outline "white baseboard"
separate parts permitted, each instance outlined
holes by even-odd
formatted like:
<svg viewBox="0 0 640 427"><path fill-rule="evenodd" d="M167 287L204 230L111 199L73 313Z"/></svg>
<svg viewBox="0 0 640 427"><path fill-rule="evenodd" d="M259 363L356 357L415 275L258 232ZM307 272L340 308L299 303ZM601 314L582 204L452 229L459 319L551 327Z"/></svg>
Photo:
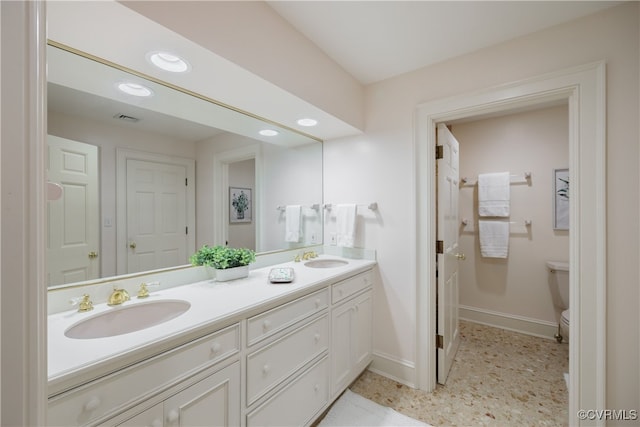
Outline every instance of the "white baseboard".
<svg viewBox="0 0 640 427"><path fill-rule="evenodd" d="M415 364L406 360L402 360L390 355L373 351L373 362L369 365L368 370L398 382L412 388L415 388Z"/></svg>
<svg viewBox="0 0 640 427"><path fill-rule="evenodd" d="M460 319L499 328L544 338L554 339L554 336L557 332L558 324L556 323L510 314L497 312L468 306L459 305L459 315Z"/></svg>

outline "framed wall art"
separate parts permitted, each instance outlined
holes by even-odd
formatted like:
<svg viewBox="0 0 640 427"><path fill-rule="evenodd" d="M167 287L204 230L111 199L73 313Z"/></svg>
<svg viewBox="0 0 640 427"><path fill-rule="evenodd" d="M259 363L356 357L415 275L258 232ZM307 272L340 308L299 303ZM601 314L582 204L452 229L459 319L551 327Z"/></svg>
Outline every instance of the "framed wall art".
<svg viewBox="0 0 640 427"><path fill-rule="evenodd" d="M570 195L569 186L569 171L568 167L563 169L554 169L553 174L553 228L557 230L569 230L569 199Z"/></svg>
<svg viewBox="0 0 640 427"><path fill-rule="evenodd" d="M229 187L229 223L250 223L252 220L252 190L249 188L233 187Z"/></svg>

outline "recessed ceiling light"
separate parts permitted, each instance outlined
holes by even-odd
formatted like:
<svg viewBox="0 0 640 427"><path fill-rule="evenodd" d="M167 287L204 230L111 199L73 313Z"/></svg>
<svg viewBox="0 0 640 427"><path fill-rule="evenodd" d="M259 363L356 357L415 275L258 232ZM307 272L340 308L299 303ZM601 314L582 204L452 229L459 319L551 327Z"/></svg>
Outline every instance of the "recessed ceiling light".
<svg viewBox="0 0 640 427"><path fill-rule="evenodd" d="M279 134L280 133L276 131L271 129L267 129L259 131L260 134L264 136L275 136Z"/></svg>
<svg viewBox="0 0 640 427"><path fill-rule="evenodd" d="M310 118L302 118L297 121L298 124L302 126L309 127L317 125L318 121L314 119Z"/></svg>
<svg viewBox="0 0 640 427"><path fill-rule="evenodd" d="M188 62L178 56L168 52L162 52L159 51L155 52L150 52L147 56L148 60L153 64L158 67L166 71L175 72L179 73L188 71L190 70L190 66Z"/></svg>
<svg viewBox="0 0 640 427"><path fill-rule="evenodd" d="M117 88L121 91L127 94L140 97L148 97L152 95L153 91L149 88L145 86L136 83L126 82L121 82L117 84Z"/></svg>

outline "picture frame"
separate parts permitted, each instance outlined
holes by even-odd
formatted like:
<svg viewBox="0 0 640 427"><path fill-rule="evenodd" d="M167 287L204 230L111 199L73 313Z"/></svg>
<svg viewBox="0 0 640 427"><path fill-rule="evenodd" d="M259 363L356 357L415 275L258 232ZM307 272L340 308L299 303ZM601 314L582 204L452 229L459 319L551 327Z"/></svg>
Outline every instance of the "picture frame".
<svg viewBox="0 0 640 427"><path fill-rule="evenodd" d="M236 223L252 223L252 189L240 187L233 187L229 186L229 223L233 224Z"/></svg>
<svg viewBox="0 0 640 427"><path fill-rule="evenodd" d="M556 230L569 230L570 223L569 222L570 218L569 201L570 194L569 190L570 186L569 177L569 169L567 168L553 169L553 228Z"/></svg>

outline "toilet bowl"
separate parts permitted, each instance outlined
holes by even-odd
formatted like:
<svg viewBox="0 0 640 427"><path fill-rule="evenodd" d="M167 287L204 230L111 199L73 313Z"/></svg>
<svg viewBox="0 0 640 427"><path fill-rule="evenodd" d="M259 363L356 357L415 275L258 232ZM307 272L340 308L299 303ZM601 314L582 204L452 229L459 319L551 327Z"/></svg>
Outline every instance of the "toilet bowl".
<svg viewBox="0 0 640 427"><path fill-rule="evenodd" d="M554 295L553 301L556 309L560 313L558 323L559 323L557 335L555 337L558 342L568 341L570 325L569 292L569 265L567 262L555 261L547 261L547 266L550 276L550 281Z"/></svg>

